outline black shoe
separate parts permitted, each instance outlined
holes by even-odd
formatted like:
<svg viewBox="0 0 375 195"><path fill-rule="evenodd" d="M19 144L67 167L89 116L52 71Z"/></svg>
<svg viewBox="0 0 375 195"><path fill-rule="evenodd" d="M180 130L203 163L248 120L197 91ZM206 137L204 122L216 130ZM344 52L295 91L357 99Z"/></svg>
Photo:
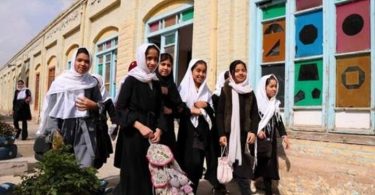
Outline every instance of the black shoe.
<svg viewBox="0 0 375 195"><path fill-rule="evenodd" d="M15 139L18 139L20 135L21 131L22 130L16 129L16 132Z"/></svg>

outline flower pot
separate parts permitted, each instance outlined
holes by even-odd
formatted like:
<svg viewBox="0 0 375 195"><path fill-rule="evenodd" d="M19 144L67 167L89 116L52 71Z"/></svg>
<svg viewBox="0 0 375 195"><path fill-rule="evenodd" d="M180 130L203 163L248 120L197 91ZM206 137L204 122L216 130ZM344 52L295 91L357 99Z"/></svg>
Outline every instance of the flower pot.
<svg viewBox="0 0 375 195"><path fill-rule="evenodd" d="M2 160L14 158L17 156L17 146L13 144L13 145L4 146L0 147L0 160Z"/></svg>
<svg viewBox="0 0 375 195"><path fill-rule="evenodd" d="M0 136L0 147L2 146L6 146L13 145L15 141L15 137L13 136Z"/></svg>

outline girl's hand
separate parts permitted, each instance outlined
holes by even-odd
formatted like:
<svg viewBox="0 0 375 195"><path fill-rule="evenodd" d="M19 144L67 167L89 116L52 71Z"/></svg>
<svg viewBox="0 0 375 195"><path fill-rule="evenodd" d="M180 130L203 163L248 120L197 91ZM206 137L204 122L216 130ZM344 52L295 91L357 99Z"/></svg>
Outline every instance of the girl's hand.
<svg viewBox="0 0 375 195"><path fill-rule="evenodd" d="M290 143L288 138L287 135L283 135L285 136L282 136L284 145L285 145L285 149L288 149L290 147Z"/></svg>
<svg viewBox="0 0 375 195"><path fill-rule="evenodd" d="M198 101L194 103L194 106L197 108L206 108L207 106L207 102L202 101Z"/></svg>
<svg viewBox="0 0 375 195"><path fill-rule="evenodd" d="M136 121L133 126L137 129L138 129L138 130L144 138L148 138L147 139L155 137L154 136L153 131L148 127L137 121Z"/></svg>
<svg viewBox="0 0 375 195"><path fill-rule="evenodd" d="M172 114L172 109L169 108L165 106L163 108L163 113L166 114Z"/></svg>
<svg viewBox="0 0 375 195"><path fill-rule="evenodd" d="M254 133L250 132L248 132L247 137L247 143L249 144L253 144L255 142L256 136Z"/></svg>
<svg viewBox="0 0 375 195"><path fill-rule="evenodd" d="M266 135L264 131L260 131L259 133L258 131L257 137L260 139L265 139L266 137Z"/></svg>
<svg viewBox="0 0 375 195"><path fill-rule="evenodd" d="M227 146L227 137L225 136L221 136L219 140L219 144L222 146Z"/></svg>
<svg viewBox="0 0 375 195"><path fill-rule="evenodd" d="M154 137L150 138L150 140L152 143L157 143L161 140L160 139L162 132L158 127L154 133L153 132L153 136Z"/></svg>
<svg viewBox="0 0 375 195"><path fill-rule="evenodd" d="M89 110L93 110L98 108L96 102L93 101L85 97L78 97L76 100L76 104L75 102L77 109L78 107L78 110L82 111Z"/></svg>
<svg viewBox="0 0 375 195"><path fill-rule="evenodd" d="M195 107L191 108L191 114L194 115L200 115L201 113L200 109Z"/></svg>

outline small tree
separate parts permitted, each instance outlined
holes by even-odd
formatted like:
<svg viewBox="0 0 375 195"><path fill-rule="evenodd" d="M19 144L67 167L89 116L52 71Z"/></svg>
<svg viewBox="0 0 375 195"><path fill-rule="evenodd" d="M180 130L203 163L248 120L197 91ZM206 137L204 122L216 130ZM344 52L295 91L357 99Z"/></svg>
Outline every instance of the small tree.
<svg viewBox="0 0 375 195"><path fill-rule="evenodd" d="M99 188L99 180L96 176L96 169L91 167L85 168L80 168L75 158L74 154L71 153L71 146L65 146L61 149L48 151L44 156L43 160L39 162L31 175L22 176L22 181L16 188L15 193L25 195L50 195L65 194L78 195L95 194Z"/></svg>

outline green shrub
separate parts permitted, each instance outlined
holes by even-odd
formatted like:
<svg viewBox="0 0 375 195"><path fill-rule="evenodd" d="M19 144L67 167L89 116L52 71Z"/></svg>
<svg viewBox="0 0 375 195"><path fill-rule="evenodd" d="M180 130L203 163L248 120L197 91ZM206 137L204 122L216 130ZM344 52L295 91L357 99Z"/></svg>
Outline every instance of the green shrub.
<svg viewBox="0 0 375 195"><path fill-rule="evenodd" d="M94 194L99 188L99 181L95 174L96 174L97 170L91 167L87 168L80 168L75 158L74 154L70 152L72 148L69 146L65 146L59 150L51 150L44 154L43 160L37 163L37 166L31 175L26 175L21 177L22 181L19 185L17 185L15 193L25 195L54 195L67 194L76 195Z"/></svg>

